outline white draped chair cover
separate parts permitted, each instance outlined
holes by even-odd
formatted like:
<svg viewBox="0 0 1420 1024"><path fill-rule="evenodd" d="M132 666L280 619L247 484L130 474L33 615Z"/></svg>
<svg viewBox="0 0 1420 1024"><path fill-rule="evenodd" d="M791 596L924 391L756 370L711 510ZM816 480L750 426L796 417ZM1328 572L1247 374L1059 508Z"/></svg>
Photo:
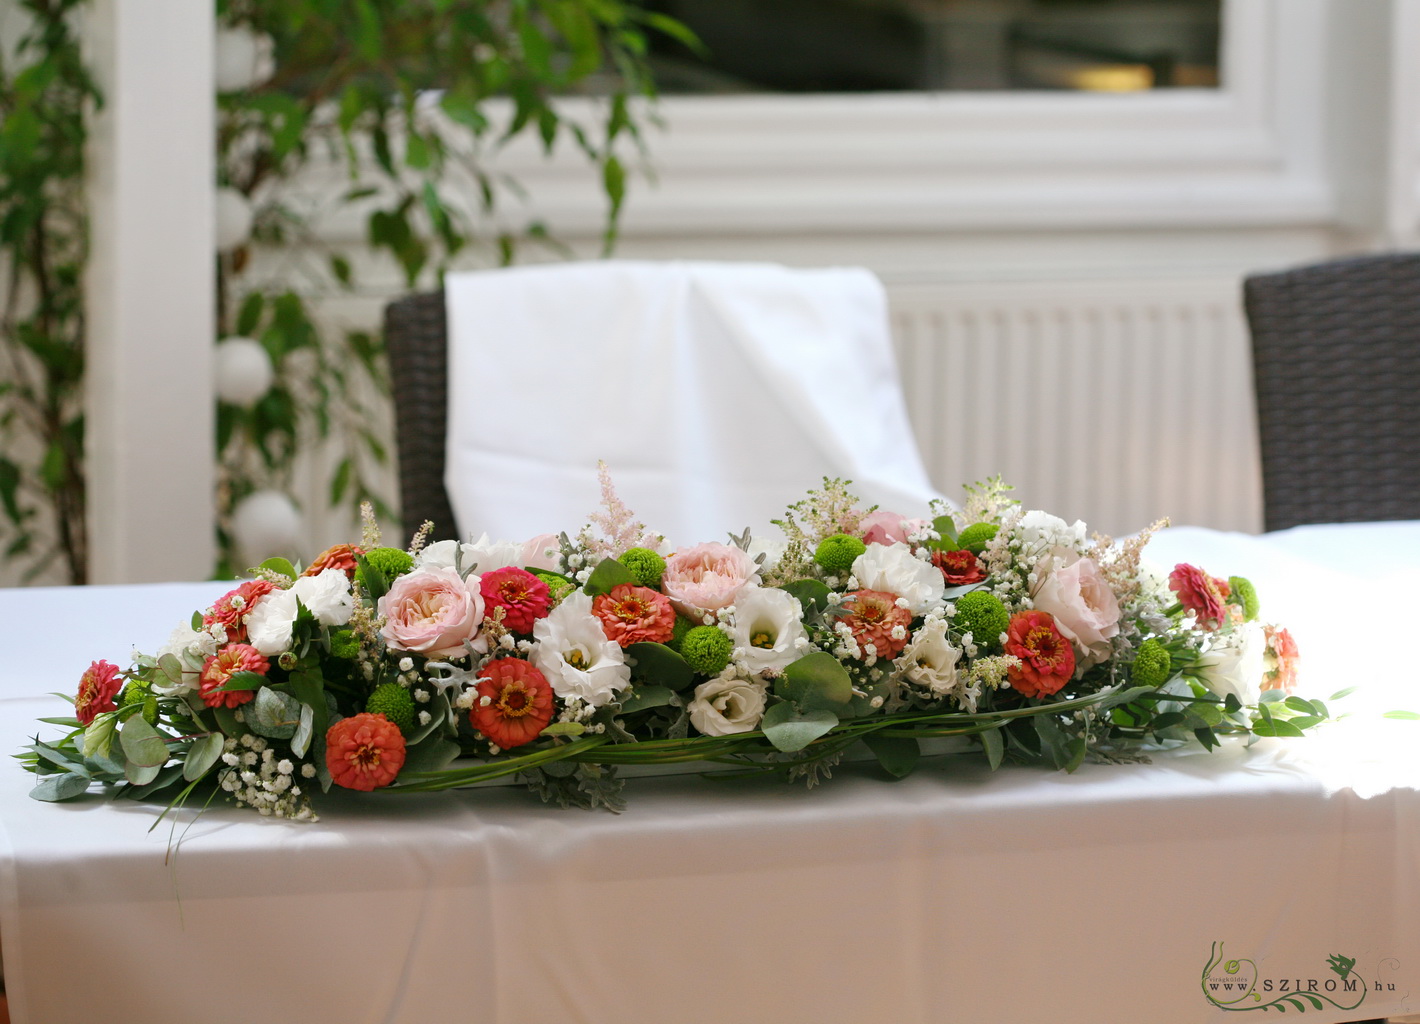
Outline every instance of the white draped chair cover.
<svg viewBox="0 0 1420 1024"><path fill-rule="evenodd" d="M907 415L891 343L883 287L868 270L847 268L803 270L764 264L602 261L451 274L446 282L449 323L449 407L446 485L461 533L510 540L581 527L600 502L596 462L607 462L619 496L648 528L678 545L718 539L751 525L757 534L826 475L848 478L863 501L909 516L923 515L936 492L925 472Z"/></svg>

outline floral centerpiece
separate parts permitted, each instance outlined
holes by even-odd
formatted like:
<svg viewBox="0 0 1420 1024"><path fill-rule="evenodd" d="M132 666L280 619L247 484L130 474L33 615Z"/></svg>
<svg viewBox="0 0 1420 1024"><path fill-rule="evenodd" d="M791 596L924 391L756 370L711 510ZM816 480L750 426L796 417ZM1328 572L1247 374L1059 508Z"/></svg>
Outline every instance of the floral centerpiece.
<svg viewBox="0 0 1420 1024"><path fill-rule="evenodd" d="M265 814L307 820L322 790L420 792L514 778L564 805L622 807L618 767L695 762L708 771L785 774L814 783L846 755L874 758L894 777L910 773L934 743L948 737L990 763L1036 762L1071 772L1085 760L1140 760L1150 746L1185 741L1215 747L1224 734L1297 735L1329 717L1324 703L1292 695L1299 655L1287 630L1259 621L1257 595L1247 579L1215 577L1193 565L1156 570L1141 555L1156 526L1120 544L1016 503L998 480L970 488L963 509L938 505L923 519L860 506L840 480L789 508L776 540L749 535L675 549L633 519L602 469L604 507L580 533L521 542L427 543L428 523L408 549L383 546L369 514L361 544L333 546L305 568L276 557L175 631L155 655L135 653L130 668L96 660L79 681L74 717L44 720L69 729L58 741L33 743L20 757L38 775L37 799L64 800L103 782L139 798L166 791L179 804L203 784Z"/></svg>

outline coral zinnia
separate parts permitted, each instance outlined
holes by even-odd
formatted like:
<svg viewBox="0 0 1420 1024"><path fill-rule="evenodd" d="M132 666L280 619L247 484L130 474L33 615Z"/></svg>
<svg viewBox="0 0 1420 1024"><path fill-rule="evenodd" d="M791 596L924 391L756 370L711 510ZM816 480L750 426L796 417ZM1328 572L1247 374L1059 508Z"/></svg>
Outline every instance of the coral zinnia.
<svg viewBox="0 0 1420 1024"><path fill-rule="evenodd" d="M368 791L388 785L394 780L406 759L405 741L398 727L382 714L361 713L342 720L331 726L326 735L326 763L334 782L345 788Z"/></svg>
<svg viewBox="0 0 1420 1024"><path fill-rule="evenodd" d="M898 606L896 595L887 592L863 589L846 594L840 606L843 612L840 621L847 624L859 646L874 645L876 656L885 659L895 658L905 647L912 618L910 610Z"/></svg>
<svg viewBox="0 0 1420 1024"><path fill-rule="evenodd" d="M975 554L965 549L950 551L937 551L932 554L932 562L942 573L946 583L953 586L973 584L985 580L985 574Z"/></svg>
<svg viewBox="0 0 1420 1024"><path fill-rule="evenodd" d="M251 690L222 690L223 686L238 672L246 671L264 675L269 671L270 663L257 649L247 644L235 643L226 646L216 654L208 658L200 674L200 694L203 701L208 707L224 706L234 708L253 699L256 694Z"/></svg>
<svg viewBox="0 0 1420 1024"><path fill-rule="evenodd" d="M1029 697L1040 697L1056 693L1070 680L1075 668L1075 657L1072 644L1057 628L1051 615L1041 611L1022 611L1013 616L1007 630L1006 653L1019 659L1020 664L1010 669L1008 675L1011 687Z"/></svg>
<svg viewBox="0 0 1420 1024"><path fill-rule="evenodd" d="M673 637L676 614L668 598L662 594L643 586L620 584L607 593L593 599L592 611L601 622L607 638L615 641L624 648L638 642L666 643Z"/></svg>
<svg viewBox="0 0 1420 1024"><path fill-rule="evenodd" d="M244 582L217 600L203 618L204 625L209 626L217 622L224 627L228 642L244 642L247 638L245 618L258 599L274 589L273 584L263 578Z"/></svg>
<svg viewBox="0 0 1420 1024"><path fill-rule="evenodd" d="M501 658L488 663L481 672L477 689L479 695L469 715L473 726L501 748L510 749L527 743L536 738L550 722L554 709L553 689L541 671L529 662L518 658Z"/></svg>
<svg viewBox="0 0 1420 1024"><path fill-rule="evenodd" d="M1227 582L1210 576L1198 567L1181 563L1172 570L1169 579L1169 586L1185 609L1193 613L1199 626L1205 629L1216 629L1222 625L1226 615L1225 600L1230 596L1231 588Z"/></svg>
<svg viewBox="0 0 1420 1024"><path fill-rule="evenodd" d="M76 718L84 725L89 725L98 714L117 710L113 698L123 686L118 667L106 659L92 662L82 676L74 702Z"/></svg>
<svg viewBox="0 0 1420 1024"><path fill-rule="evenodd" d="M352 578L358 565L357 558L364 553L361 548L348 544L337 544L320 553L303 572L301 576L315 576L325 569L334 568L343 571L348 578Z"/></svg>
<svg viewBox="0 0 1420 1024"><path fill-rule="evenodd" d="M480 591L485 603L485 615L490 616L495 608L503 608L503 625L515 633L530 633L535 621L548 614L550 603L550 591L546 582L524 569L513 566L505 566L480 575Z"/></svg>

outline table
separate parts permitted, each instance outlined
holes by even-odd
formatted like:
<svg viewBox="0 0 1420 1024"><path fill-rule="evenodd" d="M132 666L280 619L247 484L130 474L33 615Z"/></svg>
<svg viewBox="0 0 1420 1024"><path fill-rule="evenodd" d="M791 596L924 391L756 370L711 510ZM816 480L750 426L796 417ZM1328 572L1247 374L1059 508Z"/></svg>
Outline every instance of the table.
<svg viewBox="0 0 1420 1024"><path fill-rule="evenodd" d="M1358 1009L1291 1012L1316 1024L1420 1011L1420 723L1379 720L1376 709L1420 704L1408 589L1420 559L1420 523L1304 529L1261 539L1180 529L1155 541L1160 560L1185 555L1216 574L1252 574L1271 613L1298 633L1313 696L1369 680L1355 717L1309 739L1165 753L1142 765L1087 765L1074 775L1015 768L996 773L954 757L893 784L866 767L842 768L813 794L772 780L723 784L690 777L633 780L625 815L546 808L521 789L327 799L317 825L278 822L219 806L150 831L156 808L94 794L70 805L29 801L29 774L0 770L0 923L12 1013L17 1024L110 1021L468 1021L519 1024L574 1022L1077 1022L1137 1024L1239 1020L1203 997L1203 975L1217 942L1274 985L1336 982L1333 999L1352 1000L1326 958L1342 954L1370 987ZM89 660L157 647L170 628L225 589L213 583L0 592L0 743L12 751L34 732L36 715L64 713L52 690L70 691Z"/></svg>

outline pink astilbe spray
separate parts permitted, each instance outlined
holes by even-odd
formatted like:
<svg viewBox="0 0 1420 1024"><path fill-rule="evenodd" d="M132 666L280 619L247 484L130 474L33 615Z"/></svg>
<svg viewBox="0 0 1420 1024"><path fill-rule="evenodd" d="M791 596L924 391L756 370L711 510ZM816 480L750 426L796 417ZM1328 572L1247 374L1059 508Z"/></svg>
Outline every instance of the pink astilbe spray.
<svg viewBox="0 0 1420 1024"><path fill-rule="evenodd" d="M601 489L601 510L592 513L589 517L590 523L600 530L602 538L592 538L590 527L584 529L579 538L583 545L598 558L614 557L635 546L655 547L660 538L649 532L644 524L636 520L634 514L617 495L608 467L604 460L598 460L598 477Z"/></svg>

